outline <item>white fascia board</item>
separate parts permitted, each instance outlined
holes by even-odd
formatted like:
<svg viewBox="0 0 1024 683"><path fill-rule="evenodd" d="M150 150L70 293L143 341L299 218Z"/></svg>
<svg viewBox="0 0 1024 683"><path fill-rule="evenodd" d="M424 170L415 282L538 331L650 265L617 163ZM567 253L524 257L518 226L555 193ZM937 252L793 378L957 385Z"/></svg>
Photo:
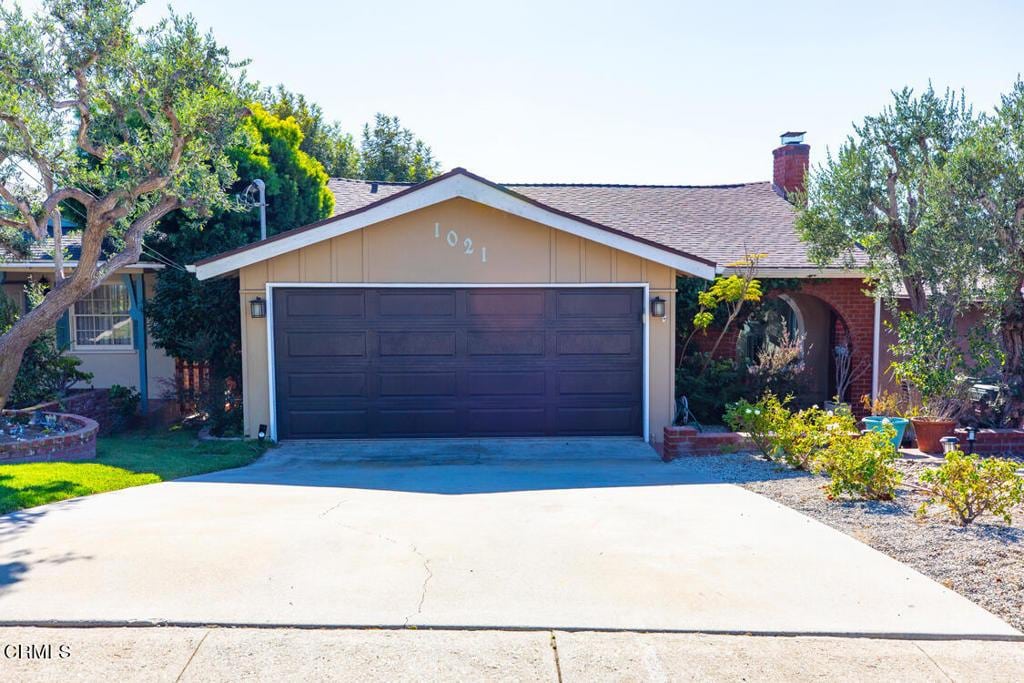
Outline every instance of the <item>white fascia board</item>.
<svg viewBox="0 0 1024 683"><path fill-rule="evenodd" d="M204 264L195 264L195 272L198 280L205 280L238 270L252 264L421 209L455 198L465 198L496 209L615 248L705 279L714 279L715 266L602 229L543 208L465 175L456 174L425 187L412 191L347 217L343 216L312 229L305 230Z"/></svg>

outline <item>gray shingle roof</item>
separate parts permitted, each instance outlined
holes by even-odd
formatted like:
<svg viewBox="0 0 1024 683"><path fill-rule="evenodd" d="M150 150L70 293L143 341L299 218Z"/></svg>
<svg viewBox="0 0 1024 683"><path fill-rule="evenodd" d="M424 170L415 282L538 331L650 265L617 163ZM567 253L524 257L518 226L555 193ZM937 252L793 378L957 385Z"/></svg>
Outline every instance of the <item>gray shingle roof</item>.
<svg viewBox="0 0 1024 683"><path fill-rule="evenodd" d="M503 187L551 207L629 234L726 265L741 258L745 253L766 253L763 268L813 268L805 245L794 231L794 208L774 190L770 181L732 185L706 186L650 186L575 184L540 184L500 183ZM335 197L335 215L357 209L409 188L407 183L372 183L368 181L334 178L328 184Z"/></svg>

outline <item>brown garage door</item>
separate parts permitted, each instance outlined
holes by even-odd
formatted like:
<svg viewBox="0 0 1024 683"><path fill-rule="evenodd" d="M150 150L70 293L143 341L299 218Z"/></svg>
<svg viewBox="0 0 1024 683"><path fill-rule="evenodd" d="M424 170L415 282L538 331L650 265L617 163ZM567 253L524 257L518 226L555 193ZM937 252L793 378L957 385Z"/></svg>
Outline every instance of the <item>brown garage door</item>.
<svg viewBox="0 0 1024 683"><path fill-rule="evenodd" d="M278 438L321 438L587 435L642 435L643 294L640 288L449 288L311 289L275 289L273 311Z"/></svg>

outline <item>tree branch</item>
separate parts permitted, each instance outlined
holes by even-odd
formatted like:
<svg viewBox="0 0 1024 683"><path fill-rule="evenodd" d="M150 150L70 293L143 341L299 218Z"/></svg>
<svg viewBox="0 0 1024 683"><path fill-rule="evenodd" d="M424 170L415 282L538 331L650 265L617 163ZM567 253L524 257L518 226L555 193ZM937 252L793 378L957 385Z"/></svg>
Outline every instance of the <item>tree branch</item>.
<svg viewBox="0 0 1024 683"><path fill-rule="evenodd" d="M182 206L181 200L172 196L166 196L143 214L134 220L125 235L125 246L121 251L106 262L103 267L98 269L93 277L95 284L101 283L119 269L136 263L141 255L142 242L146 232L161 218L168 213Z"/></svg>

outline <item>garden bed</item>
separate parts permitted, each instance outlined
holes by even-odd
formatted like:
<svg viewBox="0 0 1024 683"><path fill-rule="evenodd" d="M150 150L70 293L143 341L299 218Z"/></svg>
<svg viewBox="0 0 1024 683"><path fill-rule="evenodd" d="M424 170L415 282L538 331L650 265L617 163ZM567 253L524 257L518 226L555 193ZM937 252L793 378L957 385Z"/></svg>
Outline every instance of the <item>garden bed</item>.
<svg viewBox="0 0 1024 683"><path fill-rule="evenodd" d="M94 420L81 416L62 413L42 413L43 421L35 421L28 414L6 411L0 414L0 463L14 463L82 460L95 458L98 424Z"/></svg>
<svg viewBox="0 0 1024 683"><path fill-rule="evenodd" d="M992 518L982 518L967 527L954 526L939 515L938 507L927 520L916 520L914 513L924 498L902 487L895 500L890 502L860 501L828 501L822 490L824 477L793 470L742 453L711 458L696 458L687 465L705 468L709 477L735 483L831 526L904 563L998 615L1016 628L1024 630L1024 509L1017 509L1011 526ZM930 463L901 460L896 465L905 474L905 483L915 483L920 472Z"/></svg>

